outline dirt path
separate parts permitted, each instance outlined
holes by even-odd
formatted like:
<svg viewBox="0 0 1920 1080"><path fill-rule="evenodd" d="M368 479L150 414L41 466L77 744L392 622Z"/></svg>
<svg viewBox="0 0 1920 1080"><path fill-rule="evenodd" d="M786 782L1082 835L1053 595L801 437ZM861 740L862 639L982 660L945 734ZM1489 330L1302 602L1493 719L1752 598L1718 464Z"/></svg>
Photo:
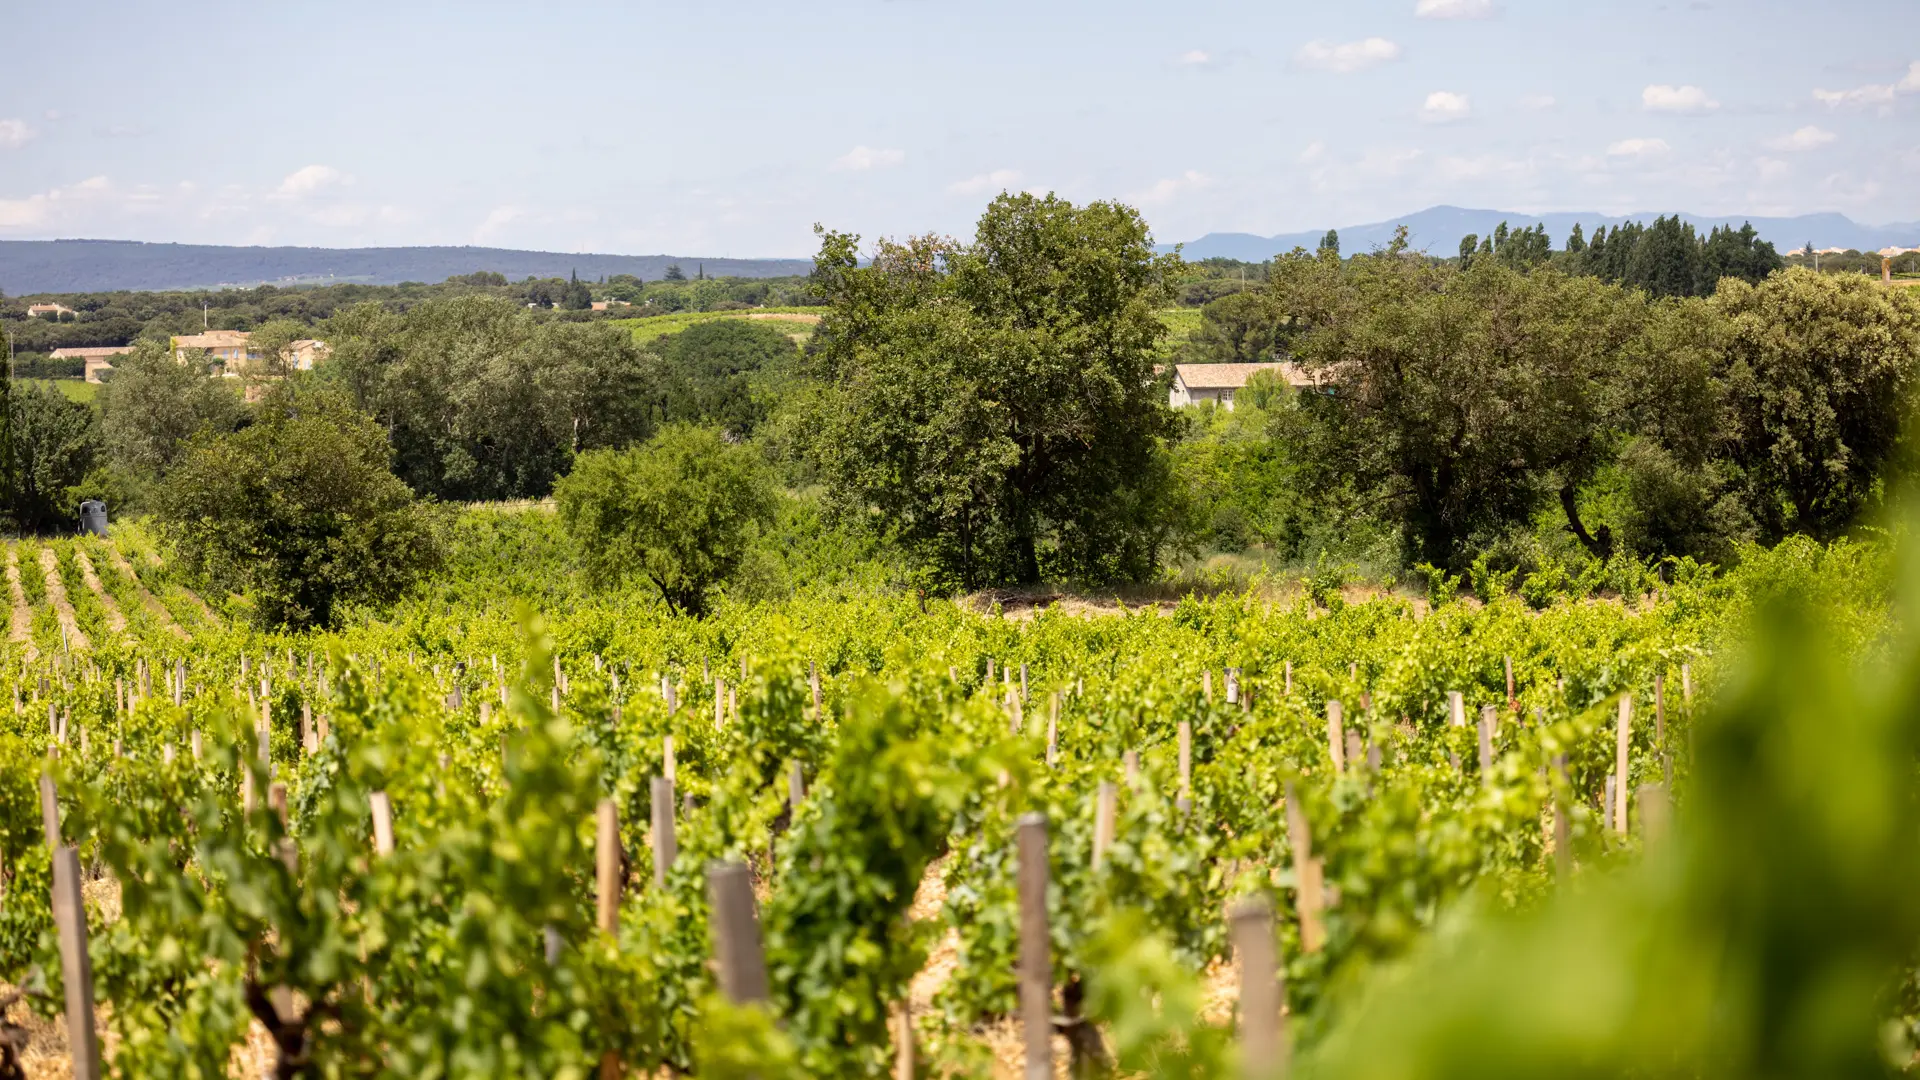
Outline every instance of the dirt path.
<svg viewBox="0 0 1920 1080"><path fill-rule="evenodd" d="M128 580L139 595L144 606L171 631L183 640L190 640L190 635L174 618L171 612L158 600L138 577L122 552L109 540L101 546L110 562L121 575Z"/></svg>
<svg viewBox="0 0 1920 1080"><path fill-rule="evenodd" d="M114 598L108 593L84 550L76 544L75 553L75 560L81 571L84 582L100 601L104 610L107 627L111 633L123 633L127 626L126 618Z"/></svg>
<svg viewBox="0 0 1920 1080"><path fill-rule="evenodd" d="M188 598L196 607L200 615L209 625L217 627L222 624L218 616L202 597L186 586L177 586L178 590Z"/></svg>
<svg viewBox="0 0 1920 1080"><path fill-rule="evenodd" d="M31 629L32 613L25 596L18 564L17 546L14 542L8 541L5 570L11 598L11 614L8 641L27 644L27 657L30 661L38 656L38 651L31 641Z"/></svg>
<svg viewBox="0 0 1920 1080"><path fill-rule="evenodd" d="M57 557L51 548L43 547L40 552L40 562L45 578L48 599L54 608L59 623L65 632L68 651L91 649L91 640L79 629L66 589L58 571Z"/></svg>

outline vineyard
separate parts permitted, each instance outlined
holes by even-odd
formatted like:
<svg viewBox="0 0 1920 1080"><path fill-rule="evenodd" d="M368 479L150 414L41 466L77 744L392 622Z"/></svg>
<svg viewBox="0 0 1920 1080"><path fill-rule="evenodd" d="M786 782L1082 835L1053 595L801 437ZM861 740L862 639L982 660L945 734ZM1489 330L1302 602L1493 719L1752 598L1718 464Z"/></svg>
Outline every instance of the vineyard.
<svg viewBox="0 0 1920 1080"><path fill-rule="evenodd" d="M466 516L453 563L417 597L324 634L275 636L249 629L232 604L199 595L145 535L9 544L8 716L0 740L0 976L19 990L0 1037L1 1075L233 1076L725 1076L1099 1075L1536 1075L1575 1059L1608 1073L1874 1062L1912 995L1858 969L1918 929L1886 895L1912 886L1910 764L1906 692L1850 695L1852 658L1892 654L1891 551L1881 543L1787 544L1724 575L1685 569L1623 600L1358 601L1254 589L1109 615L1008 617L946 601L850 592L673 617L648 594L595 594L564 567L547 514L506 511ZM1749 638L1756 612L1783 594L1817 597L1808 627ZM1859 1031L1741 1024L1844 1009L1863 989L1874 1010Z"/></svg>

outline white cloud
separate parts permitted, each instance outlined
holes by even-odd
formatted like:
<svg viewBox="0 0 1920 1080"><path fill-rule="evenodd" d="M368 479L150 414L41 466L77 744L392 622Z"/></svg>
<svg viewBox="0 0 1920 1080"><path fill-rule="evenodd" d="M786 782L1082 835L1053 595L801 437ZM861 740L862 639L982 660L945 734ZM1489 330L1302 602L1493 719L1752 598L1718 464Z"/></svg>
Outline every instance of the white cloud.
<svg viewBox="0 0 1920 1080"><path fill-rule="evenodd" d="M1301 152L1298 159L1302 163L1311 163L1321 159L1327 150L1324 142L1316 140L1308 144Z"/></svg>
<svg viewBox="0 0 1920 1080"><path fill-rule="evenodd" d="M1700 87L1691 85L1674 86L1666 85L1649 85L1642 91L1642 105L1647 111L1697 115L1715 111L1720 107L1720 103L1710 98L1706 91Z"/></svg>
<svg viewBox="0 0 1920 1080"><path fill-rule="evenodd" d="M1630 138L1612 143L1607 148L1607 156L1621 158L1650 157L1666 154L1671 148L1662 138Z"/></svg>
<svg viewBox="0 0 1920 1080"><path fill-rule="evenodd" d="M1768 148L1780 151L1802 152L1814 150L1835 142L1839 136L1816 126L1808 125L1787 134L1768 140L1766 144Z"/></svg>
<svg viewBox="0 0 1920 1080"><path fill-rule="evenodd" d="M1534 111L1545 111L1555 108L1558 104L1557 100L1553 95L1545 94L1531 94L1523 96L1520 100L1522 107Z"/></svg>
<svg viewBox="0 0 1920 1080"><path fill-rule="evenodd" d="M951 194L966 195L978 195L1011 188L1020 178L1020 173L1010 169L997 169L990 172L977 175L950 184L947 189Z"/></svg>
<svg viewBox="0 0 1920 1080"><path fill-rule="evenodd" d="M523 208L512 205L503 205L495 207L475 230L473 239L477 242L484 241L512 222L525 216L526 212Z"/></svg>
<svg viewBox="0 0 1920 1080"><path fill-rule="evenodd" d="M351 178L334 167L316 164L305 166L288 175L279 186L275 194L283 198L299 198L334 185L350 183Z"/></svg>
<svg viewBox="0 0 1920 1080"><path fill-rule="evenodd" d="M1183 66L1203 67L1210 65L1213 61L1213 57L1208 52L1194 48L1183 53L1178 57L1176 62Z"/></svg>
<svg viewBox="0 0 1920 1080"><path fill-rule="evenodd" d="M1495 12L1491 0L1418 0L1415 9L1416 17L1431 19L1482 19L1491 17Z"/></svg>
<svg viewBox="0 0 1920 1080"><path fill-rule="evenodd" d="M1470 100L1466 95L1447 91L1436 91L1428 94L1420 112L1421 120L1443 123L1465 119L1471 114Z"/></svg>
<svg viewBox="0 0 1920 1080"><path fill-rule="evenodd" d="M1816 100L1831 107L1849 106L1882 105L1891 103L1895 96L1895 88L1891 85L1869 85L1845 91L1832 91L1821 89L1814 89L1813 95Z"/></svg>
<svg viewBox="0 0 1920 1080"><path fill-rule="evenodd" d="M12 149L20 147L35 136L37 132L20 119L0 119L0 148Z"/></svg>
<svg viewBox="0 0 1920 1080"><path fill-rule="evenodd" d="M1309 42L1296 53L1296 61L1307 68L1343 74L1356 72L1398 59L1401 54L1401 47L1394 42L1378 37L1372 37L1360 41L1337 43L1320 40Z"/></svg>
<svg viewBox="0 0 1920 1080"><path fill-rule="evenodd" d="M65 188L57 188L20 199L0 199L0 229L15 229L40 227L54 222L67 207L101 200L113 192L106 176L95 176Z"/></svg>
<svg viewBox="0 0 1920 1080"><path fill-rule="evenodd" d="M878 149L860 145L833 161L833 169L849 171L865 171L880 168L888 168L902 164L906 156L904 150L894 149Z"/></svg>
<svg viewBox="0 0 1920 1080"><path fill-rule="evenodd" d="M1125 200L1136 207L1164 204L1182 193L1207 186L1211 179L1196 170L1187 170L1178 177L1160 180L1147 190L1128 195Z"/></svg>
<svg viewBox="0 0 1920 1080"><path fill-rule="evenodd" d="M1901 79L1891 84L1870 84L1843 91L1815 89L1812 94L1815 100L1832 107L1888 106L1901 94L1920 92L1920 61L1914 61Z"/></svg>

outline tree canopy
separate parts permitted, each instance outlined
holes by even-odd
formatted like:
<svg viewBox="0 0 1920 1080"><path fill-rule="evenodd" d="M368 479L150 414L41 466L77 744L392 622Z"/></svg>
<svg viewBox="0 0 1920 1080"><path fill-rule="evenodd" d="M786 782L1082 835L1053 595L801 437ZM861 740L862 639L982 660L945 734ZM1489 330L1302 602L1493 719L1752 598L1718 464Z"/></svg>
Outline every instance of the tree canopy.
<svg viewBox="0 0 1920 1080"><path fill-rule="evenodd" d="M384 426L394 446L396 472L417 492L444 499L493 500L545 496L577 452L641 441L652 431L656 380L654 364L621 326L539 320L520 306L494 298L472 296L420 305L402 315L371 304L353 308L331 319L323 330L334 351L322 374L346 388L356 403Z"/></svg>
<svg viewBox="0 0 1920 1080"><path fill-rule="evenodd" d="M440 560L435 517L388 469L390 450L382 427L356 412L338 391L297 380L275 385L255 409L252 424L234 433L199 435L167 475L158 495L160 524L192 571L251 600L254 618L262 625L297 629L330 625L343 604L392 602Z"/></svg>
<svg viewBox="0 0 1920 1080"><path fill-rule="evenodd" d="M646 445L621 451L603 450L584 453L554 491L559 516L592 580L611 587L637 577L651 583L674 610L697 615L705 611L710 591L736 573L760 526L772 519L775 503L770 477L751 449L727 443L718 429L669 423Z"/></svg>
<svg viewBox="0 0 1920 1080"><path fill-rule="evenodd" d="M814 277L831 308L816 335L811 370L827 387L815 402L813 449L838 505L903 541L933 580L969 588L1004 582L1037 583L1044 575L1092 580L1143 576L1155 566L1168 533L1169 468L1164 444L1178 430L1154 362L1164 327L1153 311L1171 297L1172 256L1155 255L1147 225L1131 207L1097 201L1080 208L1056 196L1002 194L984 212L970 245L928 237L880 243L871 264L863 267L855 236L824 231Z"/></svg>

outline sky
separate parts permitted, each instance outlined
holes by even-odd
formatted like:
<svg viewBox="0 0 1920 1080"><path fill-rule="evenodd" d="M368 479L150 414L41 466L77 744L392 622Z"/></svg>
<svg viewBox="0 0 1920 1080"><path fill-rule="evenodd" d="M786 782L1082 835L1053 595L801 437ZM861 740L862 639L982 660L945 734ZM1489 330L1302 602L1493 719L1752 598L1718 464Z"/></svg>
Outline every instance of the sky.
<svg viewBox="0 0 1920 1080"><path fill-rule="evenodd" d="M874 0L590 5L419 0L152 4L62 0L57 17L19 40L0 67L0 239L102 238L195 243L329 246L468 244L575 252L790 257L813 253L815 224L872 238L931 232L963 236L999 190L1053 191L1076 201L1117 198L1140 208L1161 243L1223 230L1271 234L1376 221L1441 203L1515 211L1684 212L1771 216L1836 210L1865 223L1920 220L1920 0L1608 0L1340 0L1333 2Z"/></svg>

